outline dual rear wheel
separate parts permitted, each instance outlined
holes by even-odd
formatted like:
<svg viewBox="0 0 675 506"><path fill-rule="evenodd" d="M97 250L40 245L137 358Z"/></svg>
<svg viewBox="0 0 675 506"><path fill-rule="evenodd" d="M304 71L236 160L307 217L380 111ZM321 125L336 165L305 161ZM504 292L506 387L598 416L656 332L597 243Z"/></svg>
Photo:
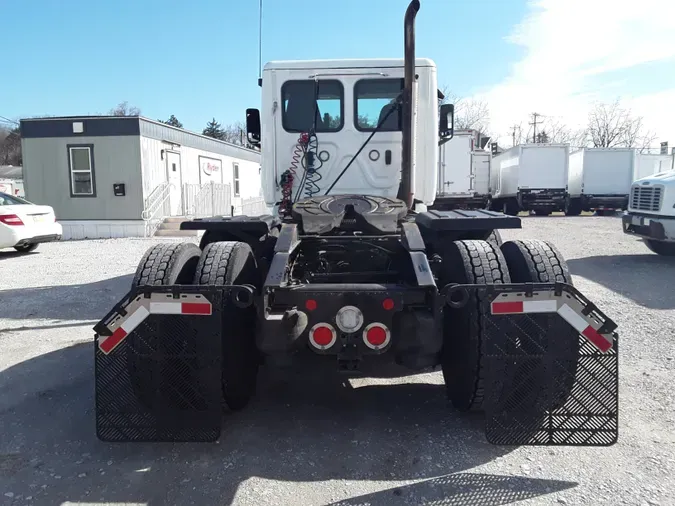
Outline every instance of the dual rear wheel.
<svg viewBox="0 0 675 506"><path fill-rule="evenodd" d="M482 284L561 282L572 284L572 279L565 261L556 248L547 242L535 240L505 242L499 246L491 242L474 240L449 242L444 246L441 283ZM476 293L463 308L446 312L444 319L444 345L442 353L442 368L448 396L455 408L461 411L479 411L483 409L487 361L485 355L486 310ZM518 344L525 354L534 354L549 349L556 358L562 377L556 379L554 387L546 393L537 388L540 381L549 384L551 380L542 376L547 373L544 368L528 372L529 378L524 377L522 372L517 372L512 378L504 378L506 389L509 383L520 392L513 392L532 407L540 406L544 402L548 403L546 409L557 407L565 402L573 386L579 349L579 338L575 330L559 318L548 318L539 329ZM527 316L510 316L509 324L526 323ZM531 389L525 393L521 392L524 384Z"/></svg>
<svg viewBox="0 0 675 506"><path fill-rule="evenodd" d="M185 284L218 286L235 285L246 285L259 286L258 270L255 258L249 244L238 242L215 242L208 244L202 252L196 244L188 243L159 244L149 249L140 262L132 282L132 286ZM238 410L247 405L255 390L259 359L255 345L255 308L251 306L244 309L229 305L223 308L222 319L222 390L224 403L230 410ZM157 394L157 386L153 382L154 370L152 357L141 351L145 343L132 333L129 340L131 351L127 356L128 371L137 397L146 405L152 405Z"/></svg>

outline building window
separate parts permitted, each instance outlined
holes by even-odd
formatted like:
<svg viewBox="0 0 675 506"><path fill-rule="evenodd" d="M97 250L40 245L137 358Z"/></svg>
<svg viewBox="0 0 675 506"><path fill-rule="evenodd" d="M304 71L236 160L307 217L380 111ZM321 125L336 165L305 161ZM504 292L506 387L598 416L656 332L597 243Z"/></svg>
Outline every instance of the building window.
<svg viewBox="0 0 675 506"><path fill-rule="evenodd" d="M86 145L67 145L71 196L74 197L96 197L94 168L93 145L90 144Z"/></svg>
<svg viewBox="0 0 675 506"><path fill-rule="evenodd" d="M282 97L283 109L282 120L283 128L289 132L308 132L315 128L315 132L336 132L342 129L344 122L344 89L341 82L336 80L295 80L285 82L282 87Z"/></svg>
<svg viewBox="0 0 675 506"><path fill-rule="evenodd" d="M400 108L396 101L404 86L403 79L362 79L355 84L355 125L358 130L365 131L371 131L375 129L379 122L383 121L380 131L401 131ZM393 106L394 110L384 121L386 115Z"/></svg>
<svg viewBox="0 0 675 506"><path fill-rule="evenodd" d="M233 178L234 192L234 196L236 197L240 196L240 191L239 170L239 164L237 163L233 163Z"/></svg>

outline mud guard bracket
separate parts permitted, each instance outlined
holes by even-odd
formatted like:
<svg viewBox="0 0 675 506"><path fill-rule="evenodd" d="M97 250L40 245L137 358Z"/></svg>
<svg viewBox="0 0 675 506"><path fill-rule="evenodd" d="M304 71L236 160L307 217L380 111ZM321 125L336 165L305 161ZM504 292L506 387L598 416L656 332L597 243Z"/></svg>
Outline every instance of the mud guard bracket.
<svg viewBox="0 0 675 506"><path fill-rule="evenodd" d="M220 436L222 417L221 372L222 353L221 338L223 308L233 305L245 307L253 302L251 288L241 286L217 287L197 286L146 286L132 289L95 327L95 393L96 429L99 440L115 442L204 442L217 440Z"/></svg>
<svg viewBox="0 0 675 506"><path fill-rule="evenodd" d="M450 310L474 311L480 322L480 335L484 366L486 437L490 443L502 445L610 446L618 440L618 337L615 324L571 285L560 283L537 283L532 284L476 285L448 285L442 291Z"/></svg>

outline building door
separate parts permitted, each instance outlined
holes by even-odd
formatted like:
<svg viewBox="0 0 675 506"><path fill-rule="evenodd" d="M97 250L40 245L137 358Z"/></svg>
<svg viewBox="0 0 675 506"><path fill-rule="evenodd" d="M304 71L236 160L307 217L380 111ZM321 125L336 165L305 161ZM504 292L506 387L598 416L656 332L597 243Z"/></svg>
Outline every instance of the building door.
<svg viewBox="0 0 675 506"><path fill-rule="evenodd" d="M182 195L181 164L180 153L172 152L167 151L167 180L170 185L169 202L171 216L179 216L183 214L182 203Z"/></svg>

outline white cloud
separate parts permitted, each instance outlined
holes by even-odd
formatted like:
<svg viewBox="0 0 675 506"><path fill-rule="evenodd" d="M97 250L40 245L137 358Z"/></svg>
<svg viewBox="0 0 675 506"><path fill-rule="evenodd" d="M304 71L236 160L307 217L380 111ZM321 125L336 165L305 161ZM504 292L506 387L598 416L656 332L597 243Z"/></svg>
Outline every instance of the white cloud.
<svg viewBox="0 0 675 506"><path fill-rule="evenodd" d="M489 103L491 111L491 128L504 136L514 123L527 122L528 114L535 111L550 117L560 118L572 126L580 126L585 123L590 105L597 100L611 101L618 96L622 96L622 102L637 114L643 115L648 128L675 145L675 67L668 72L673 77L658 84L659 93L639 96L626 87L626 83L607 74L614 71L633 72L641 69L626 70L652 61L665 65L675 57L675 3L670 0L541 0L530 2L527 16L512 31L506 41L523 47L524 56L512 66L509 76L502 82L476 94Z"/></svg>

